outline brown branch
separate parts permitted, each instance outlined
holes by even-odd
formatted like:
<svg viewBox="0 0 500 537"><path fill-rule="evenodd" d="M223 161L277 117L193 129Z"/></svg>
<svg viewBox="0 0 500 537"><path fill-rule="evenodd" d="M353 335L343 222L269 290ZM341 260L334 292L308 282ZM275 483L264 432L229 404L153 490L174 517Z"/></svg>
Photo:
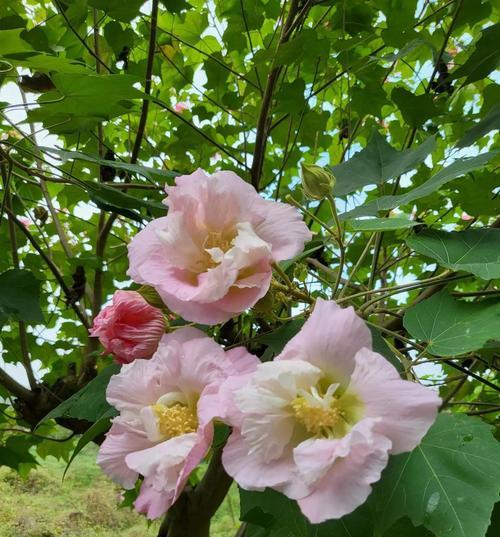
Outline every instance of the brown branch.
<svg viewBox="0 0 500 537"><path fill-rule="evenodd" d="M252 185L258 190L263 167L267 139L270 128L270 119L269 115L274 91L277 81L282 69L282 65L272 68L269 74L263 97L258 119L254 153L250 173ZM298 10L298 0L291 0L291 4L288 15L283 27L278 45L278 47L288 41L291 34L290 29L291 28Z"/></svg>
<svg viewBox="0 0 500 537"><path fill-rule="evenodd" d="M29 402L33 400L35 396L33 392L29 390L19 383L1 368L0 369L0 384L6 388L10 393L21 400L25 402Z"/></svg>
<svg viewBox="0 0 500 537"><path fill-rule="evenodd" d="M158 15L158 8L159 0L152 0L150 31L145 83L144 92L148 97L151 92L153 67L156 44L156 39ZM149 97L143 99L140 119L130 161L134 165L137 161L142 140L146 126L149 107Z"/></svg>

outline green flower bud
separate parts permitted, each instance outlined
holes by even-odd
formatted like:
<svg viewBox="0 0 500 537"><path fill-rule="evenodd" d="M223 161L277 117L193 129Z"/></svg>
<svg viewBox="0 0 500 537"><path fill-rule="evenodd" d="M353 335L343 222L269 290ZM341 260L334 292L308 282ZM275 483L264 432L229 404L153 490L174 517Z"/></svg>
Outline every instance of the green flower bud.
<svg viewBox="0 0 500 537"><path fill-rule="evenodd" d="M307 197L316 200L322 200L328 195L332 193L336 181L334 175L326 169L317 165L301 163L301 177L303 190Z"/></svg>

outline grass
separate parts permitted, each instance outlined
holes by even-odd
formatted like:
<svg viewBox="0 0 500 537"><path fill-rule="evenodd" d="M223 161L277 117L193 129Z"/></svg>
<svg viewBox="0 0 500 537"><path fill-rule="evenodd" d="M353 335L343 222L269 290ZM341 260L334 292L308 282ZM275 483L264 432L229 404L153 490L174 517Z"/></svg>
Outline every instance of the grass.
<svg viewBox="0 0 500 537"><path fill-rule="evenodd" d="M120 508L121 490L103 474L95 463L97 448L89 444L73 463L64 481L62 479L65 463L49 457L25 479L20 478L15 472L0 466L0 537L117 537L156 537L159 522L148 523L144 517L127 508ZM211 537L233 537L238 527L237 492L233 490L213 519Z"/></svg>

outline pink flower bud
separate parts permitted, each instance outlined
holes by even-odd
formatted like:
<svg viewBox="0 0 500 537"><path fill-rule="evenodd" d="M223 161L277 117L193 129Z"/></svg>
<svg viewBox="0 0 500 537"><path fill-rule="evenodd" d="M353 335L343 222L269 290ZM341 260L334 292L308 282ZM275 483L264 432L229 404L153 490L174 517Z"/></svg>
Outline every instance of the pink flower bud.
<svg viewBox="0 0 500 537"><path fill-rule="evenodd" d="M189 106L188 103L184 102L177 102L174 106L175 113L176 112L181 113L187 110L189 110Z"/></svg>
<svg viewBox="0 0 500 537"><path fill-rule="evenodd" d="M23 224L25 228L29 228L30 227L32 223L30 219L26 217L19 217L18 220Z"/></svg>
<svg viewBox="0 0 500 537"><path fill-rule="evenodd" d="M114 293L112 305L106 307L96 316L90 333L92 337L98 337L106 352L113 354L118 363L129 363L137 359L149 359L157 349L159 341L165 332L166 324L161 310L152 306L138 293L134 291L118 291Z"/></svg>

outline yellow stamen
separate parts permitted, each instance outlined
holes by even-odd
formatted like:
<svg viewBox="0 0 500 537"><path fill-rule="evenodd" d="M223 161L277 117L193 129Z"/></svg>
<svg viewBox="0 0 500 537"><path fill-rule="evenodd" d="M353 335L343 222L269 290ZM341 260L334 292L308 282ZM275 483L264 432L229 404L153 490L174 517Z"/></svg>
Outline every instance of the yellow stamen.
<svg viewBox="0 0 500 537"><path fill-rule="evenodd" d="M168 438L171 438L196 431L198 426L198 422L196 414L187 406L179 403L173 405L168 407L162 404L157 404L153 405L153 409L158 419L158 427L161 434Z"/></svg>
<svg viewBox="0 0 500 537"><path fill-rule="evenodd" d="M342 419L342 411L333 405L325 406L311 404L304 396L297 396L291 404L295 416L299 422L303 424L308 432L314 435L329 435L339 423Z"/></svg>
<svg viewBox="0 0 500 537"><path fill-rule="evenodd" d="M210 231L207 236L204 242L204 249L220 248L225 253L231 246L232 238L228 238L223 236L221 232Z"/></svg>

